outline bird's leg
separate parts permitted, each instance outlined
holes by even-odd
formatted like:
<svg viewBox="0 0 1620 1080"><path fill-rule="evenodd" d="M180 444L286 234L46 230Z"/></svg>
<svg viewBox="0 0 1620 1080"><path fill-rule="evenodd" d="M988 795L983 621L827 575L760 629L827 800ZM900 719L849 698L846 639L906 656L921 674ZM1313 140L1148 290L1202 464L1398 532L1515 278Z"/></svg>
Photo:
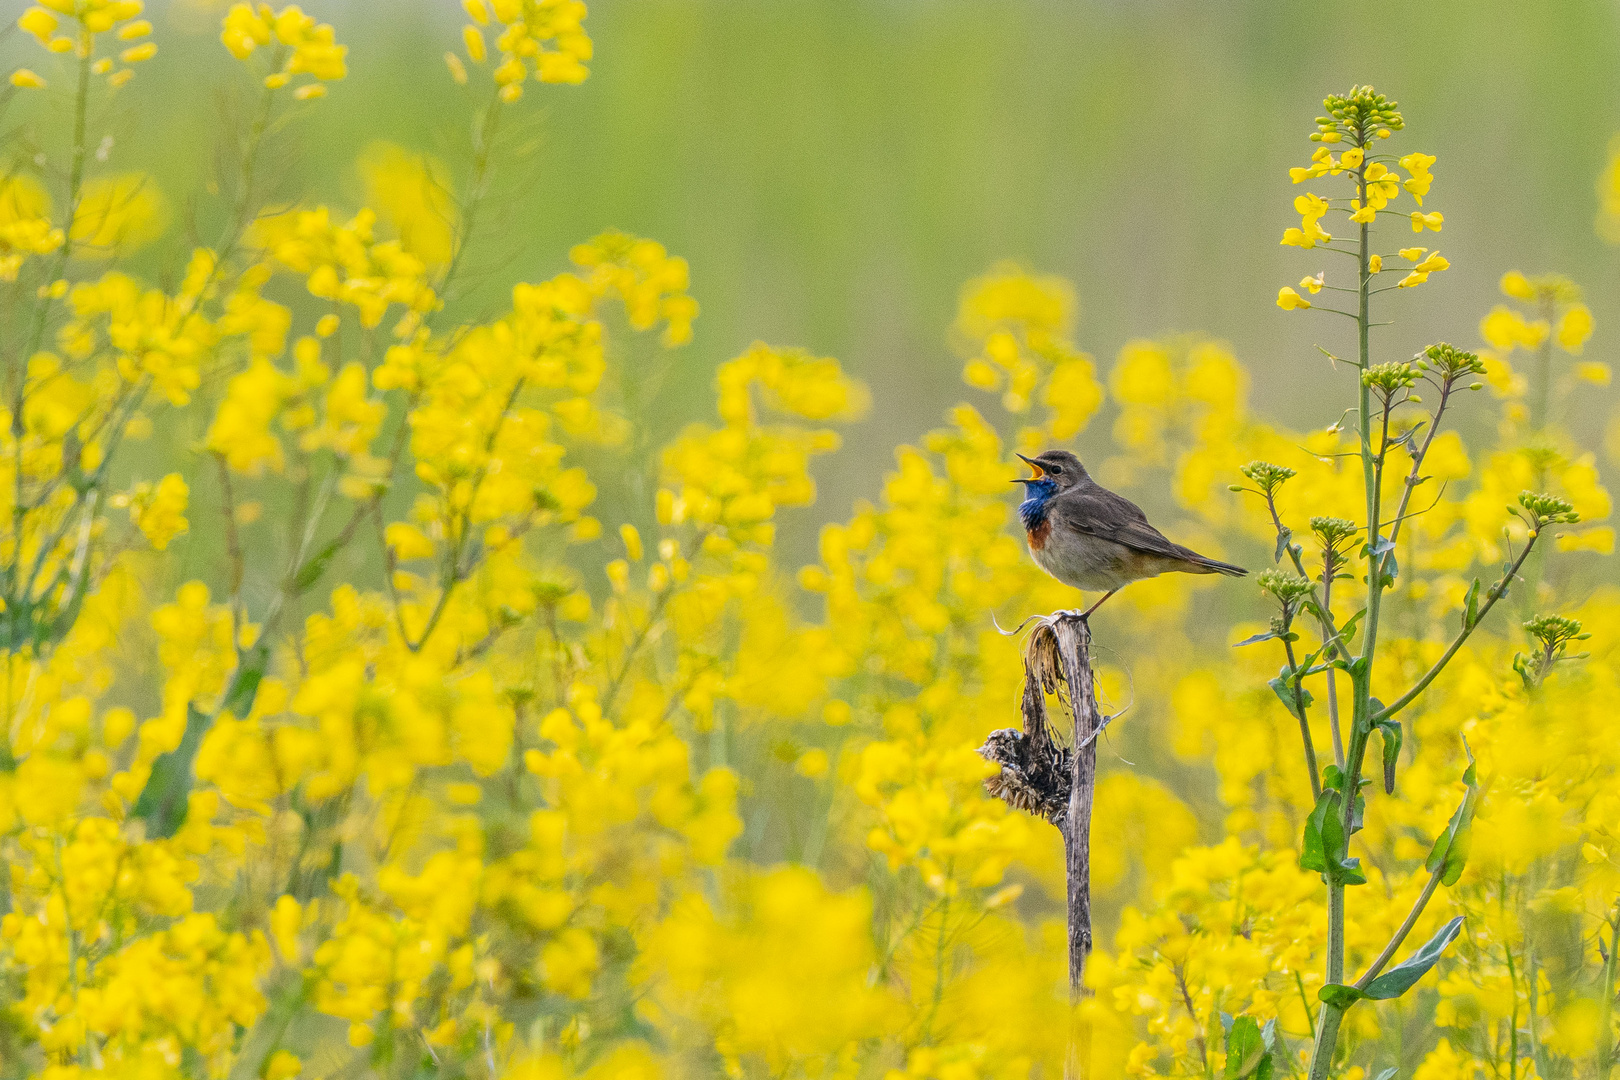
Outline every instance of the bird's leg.
<svg viewBox="0 0 1620 1080"><path fill-rule="evenodd" d="M1102 605L1102 604L1119 590L1116 588L1105 593L1102 597L1083 612L1080 617L1085 620Z"/></svg>

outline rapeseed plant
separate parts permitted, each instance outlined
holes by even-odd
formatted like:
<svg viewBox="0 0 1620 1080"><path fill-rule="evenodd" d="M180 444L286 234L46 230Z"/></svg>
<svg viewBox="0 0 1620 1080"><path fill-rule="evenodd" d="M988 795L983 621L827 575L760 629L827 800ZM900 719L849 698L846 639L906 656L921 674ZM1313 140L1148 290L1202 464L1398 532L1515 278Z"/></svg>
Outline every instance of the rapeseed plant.
<svg viewBox="0 0 1620 1080"><path fill-rule="evenodd" d="M977 745L1017 707L1023 658L991 620L1061 607L1071 598L1028 560L1009 526L1012 457L1085 432L1111 392L1118 409L1101 475L1121 484L1164 481L1204 550L1265 544L1270 621L1211 631L1200 582L1143 582L1123 592L1099 686L1156 747L1153 772L1207 779L1208 798L1119 766L1098 779L1093 878L1106 919L1083 1005L1094 1075L1264 1075L1607 1076L1614 1061L1620 843L1612 719L1620 597L1605 589L1576 605L1553 570L1525 560L1551 529L1574 560L1612 549L1608 493L1557 419L1573 379L1607 380L1589 361L1562 371L1593 325L1568 282L1509 274L1479 354L1441 344L1408 361L1373 360L1366 331L1379 273L1411 289L1448 265L1435 251L1374 252L1368 226L1410 197L1400 228L1436 232L1430 156L1375 153L1404 124L1394 105L1363 88L1333 103L1299 179L1351 185L1348 197L1303 196L1289 245L1355 255L1354 278L1315 273L1280 296L1286 308L1355 296L1357 424L1292 433L1250 414L1244 368L1223 344L1195 337L1129 342L1107 375L1075 344L1076 300L1068 283L1003 264L965 286L951 336L969 386L988 395L905 447L879 497L822 529L817 561L791 575L775 553L780 510L815 502L814 468L867 398L834 359L760 343L717 367L715 410L647 454L639 404L622 394L613 326L661 357L688 344L697 313L687 263L654 241L610 232L573 248L568 271L512 287L508 310L473 319L456 302L527 85L579 83L592 53L579 0L466 0L469 24L446 66L474 101L466 159L438 161L379 143L359 152L367 206L288 205L264 180L263 147L348 74L336 32L295 7L233 4L220 33L254 106L224 147L215 236L159 287L105 263L163 234L178 201L141 176L101 171L86 117L154 54L139 0L54 0L24 12L16 91L66 95L75 123L17 150L0 191L0 279L10 283L0 446L0 625L6 722L0 752L0 1078L336 1077L1052 1077L1067 1054L1062 850L1054 829L991 798ZM1441 416L1487 388L1503 405L1496 447L1470 449ZM156 476L141 441L182 421L198 434L177 471ZM602 506L597 485L625 468L649 470L645 505ZM186 546L210 579L167 585ZM1435 958L1397 964L1406 939L1449 946ZM1492 609L1509 595L1532 604L1511 621Z"/></svg>

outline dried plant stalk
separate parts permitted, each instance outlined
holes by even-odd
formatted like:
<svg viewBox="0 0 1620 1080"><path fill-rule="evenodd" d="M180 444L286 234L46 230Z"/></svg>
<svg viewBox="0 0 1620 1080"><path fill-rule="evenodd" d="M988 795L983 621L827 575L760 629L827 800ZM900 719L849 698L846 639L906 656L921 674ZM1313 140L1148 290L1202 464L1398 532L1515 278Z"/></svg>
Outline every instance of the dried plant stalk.
<svg viewBox="0 0 1620 1080"><path fill-rule="evenodd" d="M1059 829L1065 844L1067 892L1069 984L1071 1004L1077 1005L1086 995L1083 972L1092 949L1090 889L1091 824L1096 765L1095 737L1102 726L1089 657L1090 637L1089 624L1076 612L1062 612L1040 621L1025 644L1026 677L1022 701L1022 730L1007 728L992 732L979 752L1002 769L985 783L988 791L1013 807L1046 819ZM1048 692L1066 693L1074 722L1072 749L1055 743L1044 699ZM1089 1049L1087 1033L1077 1020L1066 1073L1071 1078L1085 1075Z"/></svg>

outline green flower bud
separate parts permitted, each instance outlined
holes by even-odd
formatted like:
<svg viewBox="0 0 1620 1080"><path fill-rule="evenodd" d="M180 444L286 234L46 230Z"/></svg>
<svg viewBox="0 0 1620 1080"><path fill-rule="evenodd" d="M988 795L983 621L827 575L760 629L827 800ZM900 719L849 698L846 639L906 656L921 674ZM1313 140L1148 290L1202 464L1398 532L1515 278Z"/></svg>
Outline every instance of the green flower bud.
<svg viewBox="0 0 1620 1080"><path fill-rule="evenodd" d="M1265 592L1269 593L1282 603L1286 609L1303 597L1311 592L1312 586L1309 580L1276 568L1272 568L1261 572L1258 577L1258 583Z"/></svg>
<svg viewBox="0 0 1620 1080"><path fill-rule="evenodd" d="M1280 485L1295 475L1295 470L1261 461L1254 461L1240 468L1240 472L1259 487L1266 496L1271 497Z"/></svg>
<svg viewBox="0 0 1620 1080"><path fill-rule="evenodd" d="M1539 615L1523 623L1523 628L1530 636L1538 641L1549 654L1556 654L1564 650L1570 642L1587 639L1592 635L1582 632L1582 623L1577 620L1555 615Z"/></svg>
<svg viewBox="0 0 1620 1080"><path fill-rule="evenodd" d="M1484 373L1484 363L1477 354L1459 349L1446 342L1440 342L1429 346L1424 351L1423 356L1432 363L1435 370L1447 381L1456 380L1468 375Z"/></svg>
<svg viewBox="0 0 1620 1080"><path fill-rule="evenodd" d="M1534 522L1533 527L1538 530L1546 524L1571 524L1578 523L1580 519L1572 504L1566 500L1544 493L1534 493L1525 490L1519 497L1519 505L1530 514Z"/></svg>
<svg viewBox="0 0 1620 1080"><path fill-rule="evenodd" d="M1417 382L1419 376L1411 364L1402 362L1376 365L1365 370L1362 375L1362 383L1387 398Z"/></svg>

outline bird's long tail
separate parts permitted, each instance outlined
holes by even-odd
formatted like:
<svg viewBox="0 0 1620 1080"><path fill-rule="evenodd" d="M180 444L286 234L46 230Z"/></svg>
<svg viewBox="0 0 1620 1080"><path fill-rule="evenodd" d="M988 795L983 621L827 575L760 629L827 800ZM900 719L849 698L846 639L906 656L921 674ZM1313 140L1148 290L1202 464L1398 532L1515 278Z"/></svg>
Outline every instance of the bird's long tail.
<svg viewBox="0 0 1620 1080"><path fill-rule="evenodd" d="M1192 553L1192 560L1198 568L1194 573L1215 573L1237 577L1246 576L1248 571L1241 567Z"/></svg>

